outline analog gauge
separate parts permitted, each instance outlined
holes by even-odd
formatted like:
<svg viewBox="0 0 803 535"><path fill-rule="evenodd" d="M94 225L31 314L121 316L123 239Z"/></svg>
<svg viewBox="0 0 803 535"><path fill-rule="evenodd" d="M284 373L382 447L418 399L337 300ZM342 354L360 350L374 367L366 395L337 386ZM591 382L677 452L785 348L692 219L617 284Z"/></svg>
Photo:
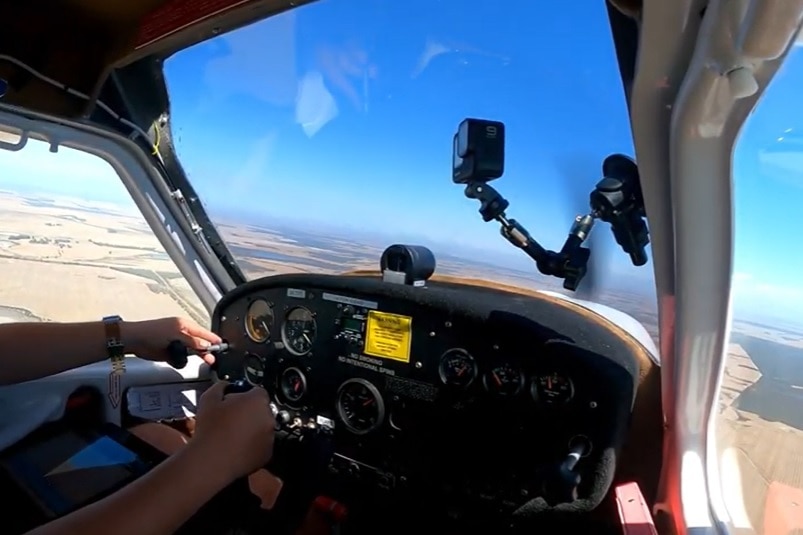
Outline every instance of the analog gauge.
<svg viewBox="0 0 803 535"><path fill-rule="evenodd" d="M364 379L354 378L346 381L340 386L337 396L337 412L344 424L352 433L360 435L366 434L376 429L381 425L385 415L385 406L381 395L374 385Z"/></svg>
<svg viewBox="0 0 803 535"><path fill-rule="evenodd" d="M313 314L307 309L300 306L289 311L282 327L282 340L287 350L292 354L298 356L302 356L306 354L311 350L312 346L315 341L317 332L317 324Z"/></svg>
<svg viewBox="0 0 803 535"><path fill-rule="evenodd" d="M460 349L450 349L440 357L439 374L443 383L447 385L462 388L466 388L475 380L477 373L477 365L473 357L467 351Z"/></svg>
<svg viewBox="0 0 803 535"><path fill-rule="evenodd" d="M246 333L251 340L257 343L263 343L269 340L274 319L273 308L269 303L262 299L256 299L249 305L245 319L245 327Z"/></svg>
<svg viewBox="0 0 803 535"><path fill-rule="evenodd" d="M489 371L483 378L485 388L490 392L502 397L512 397L520 393L524 384L524 377L521 371L513 365L507 363L498 366Z"/></svg>
<svg viewBox="0 0 803 535"><path fill-rule="evenodd" d="M531 387L533 398L539 403L551 406L561 405L570 401L574 396L574 384L570 378L556 372L553 372L548 374L535 377Z"/></svg>
<svg viewBox="0 0 803 535"><path fill-rule="evenodd" d="M263 384L265 372L265 367L263 359L256 355L248 353L246 354L243 367L245 379L253 386L262 386Z"/></svg>
<svg viewBox="0 0 803 535"><path fill-rule="evenodd" d="M280 378L280 390L285 399L291 403L299 401L305 394L307 390L307 383L306 378L302 371L295 367L291 367L284 370Z"/></svg>

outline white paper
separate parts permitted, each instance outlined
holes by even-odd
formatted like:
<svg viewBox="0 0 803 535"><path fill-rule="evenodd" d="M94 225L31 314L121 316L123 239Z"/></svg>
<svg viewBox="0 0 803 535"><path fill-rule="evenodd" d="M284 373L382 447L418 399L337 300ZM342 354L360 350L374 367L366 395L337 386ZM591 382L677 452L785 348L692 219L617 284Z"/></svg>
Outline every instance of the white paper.
<svg viewBox="0 0 803 535"><path fill-rule="evenodd" d="M151 421L182 419L194 417L197 411L197 403L199 396L212 384L207 382L201 383L181 383L150 385L130 387L127 392L127 404L128 412L133 416Z"/></svg>

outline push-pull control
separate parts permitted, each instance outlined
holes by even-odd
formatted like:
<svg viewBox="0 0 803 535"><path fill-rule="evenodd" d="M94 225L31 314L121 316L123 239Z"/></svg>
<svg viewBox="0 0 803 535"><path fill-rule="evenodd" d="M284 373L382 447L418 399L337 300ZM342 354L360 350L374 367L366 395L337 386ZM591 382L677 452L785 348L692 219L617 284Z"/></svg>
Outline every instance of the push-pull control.
<svg viewBox="0 0 803 535"><path fill-rule="evenodd" d="M567 454L549 477L545 483L545 493L547 501L554 504L574 502L578 497L578 488L582 478L576 469L579 461L591 452L592 445L589 439L582 435L576 435L569 442Z"/></svg>

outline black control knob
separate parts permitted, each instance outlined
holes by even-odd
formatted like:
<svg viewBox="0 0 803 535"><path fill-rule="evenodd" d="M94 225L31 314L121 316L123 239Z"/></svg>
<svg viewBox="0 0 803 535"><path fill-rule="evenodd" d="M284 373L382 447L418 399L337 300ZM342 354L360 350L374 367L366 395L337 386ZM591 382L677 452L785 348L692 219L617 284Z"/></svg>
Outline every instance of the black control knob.
<svg viewBox="0 0 803 535"><path fill-rule="evenodd" d="M346 467L346 473L353 478L358 478L361 474L361 468L359 464L352 462Z"/></svg>
<svg viewBox="0 0 803 535"><path fill-rule="evenodd" d="M278 425L282 425L287 424L291 422L292 418L289 412L285 410L279 410L275 416L275 420Z"/></svg>
<svg viewBox="0 0 803 535"><path fill-rule="evenodd" d="M231 382L227 385L224 390L224 395L247 392L254 387L249 383L243 379L242 379Z"/></svg>

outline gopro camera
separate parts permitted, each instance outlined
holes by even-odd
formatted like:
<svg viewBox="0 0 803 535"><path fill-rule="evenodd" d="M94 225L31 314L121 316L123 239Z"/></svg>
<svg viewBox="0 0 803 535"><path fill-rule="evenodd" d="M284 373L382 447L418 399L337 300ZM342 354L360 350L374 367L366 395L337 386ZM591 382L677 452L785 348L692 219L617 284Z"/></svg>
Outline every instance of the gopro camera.
<svg viewBox="0 0 803 535"><path fill-rule="evenodd" d="M500 122L468 118L462 121L453 140L453 182L460 184L466 184L480 182L487 182L501 177L504 171L504 124Z"/></svg>

